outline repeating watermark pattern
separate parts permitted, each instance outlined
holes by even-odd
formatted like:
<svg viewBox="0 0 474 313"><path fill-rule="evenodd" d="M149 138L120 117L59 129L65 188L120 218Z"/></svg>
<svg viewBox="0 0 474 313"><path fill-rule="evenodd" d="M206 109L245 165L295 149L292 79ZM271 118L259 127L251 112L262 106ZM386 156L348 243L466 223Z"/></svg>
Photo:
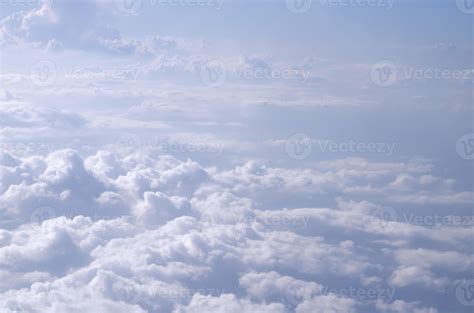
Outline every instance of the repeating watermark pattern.
<svg viewBox="0 0 474 313"><path fill-rule="evenodd" d="M123 285L121 286L114 286L113 289L113 297L115 301L122 301L122 302L134 304L139 303L140 299L140 295L136 287L132 285Z"/></svg>
<svg viewBox="0 0 474 313"><path fill-rule="evenodd" d="M59 67L53 60L40 60L31 66L30 73L30 79L36 86L43 87L51 86L61 78L66 80L99 81L103 80L108 81L137 81L143 69L139 66L133 65L120 66L107 68L107 67L70 67Z"/></svg>
<svg viewBox="0 0 474 313"><path fill-rule="evenodd" d="M281 69L265 68L245 68L243 69L239 69L231 73L235 79L240 80L244 79L249 80L298 80L305 83L310 76L311 72L301 68L285 68Z"/></svg>
<svg viewBox="0 0 474 313"><path fill-rule="evenodd" d="M217 60L211 60L202 65L199 72L201 80L205 85L212 87L218 87L224 84L227 78L227 68L224 62Z"/></svg>
<svg viewBox="0 0 474 313"><path fill-rule="evenodd" d="M254 80L258 81L269 80L289 80L300 81L304 83L307 81L311 74L311 72L303 68L289 67L282 68L260 67L253 68L251 67L242 67L230 70L226 64L219 60L212 60L203 64L200 68L199 72L201 80L206 86L217 87L223 85L228 80Z"/></svg>
<svg viewBox="0 0 474 313"><path fill-rule="evenodd" d="M394 0L318 0L319 5L323 7L327 6L342 7L375 7L384 8L388 10L392 8L394 4ZM316 1L310 0L286 0L287 9L293 13L298 14L303 14L309 12Z"/></svg>
<svg viewBox="0 0 474 313"><path fill-rule="evenodd" d="M62 73L65 79L76 80L108 80L123 81L127 80L132 81L137 81L140 74L141 74L142 70L141 68L134 66L125 66L123 67L103 68L99 67L95 67L75 68L71 67L67 68L63 68Z"/></svg>
<svg viewBox="0 0 474 313"><path fill-rule="evenodd" d="M316 285L307 285L303 284L299 281L295 280L285 286L284 292L286 301L293 306L296 306L305 300L309 300L320 292L320 287Z"/></svg>
<svg viewBox="0 0 474 313"><path fill-rule="evenodd" d="M57 148L53 143L45 142L2 142L0 145L0 150L10 153L14 155L35 155L39 154L42 155L46 155L56 150Z"/></svg>
<svg viewBox="0 0 474 313"><path fill-rule="evenodd" d="M145 139L133 134L126 134L121 136L115 141L114 148L115 153L121 157L125 157L139 151L146 153L151 153L155 152L162 153L169 153L173 154L178 153L208 153L217 154L217 156L221 156L224 150L224 143L194 142L181 142L168 140L152 139Z"/></svg>
<svg viewBox="0 0 474 313"><path fill-rule="evenodd" d="M396 147L396 143L390 142L359 142L351 140L344 142L340 142L329 140L317 140L318 146L323 153L329 152L334 153L377 153L384 154L391 157Z"/></svg>
<svg viewBox="0 0 474 313"><path fill-rule="evenodd" d="M474 306L474 279L470 279L462 282L457 285L455 291L456 297L459 302L463 305L470 306Z"/></svg>
<svg viewBox="0 0 474 313"><path fill-rule="evenodd" d="M123 134L117 139L114 145L114 150L117 155L123 158L128 156L140 150L142 146L141 140L139 136L132 134Z"/></svg>
<svg viewBox="0 0 474 313"><path fill-rule="evenodd" d="M474 14L474 0L456 0L456 4L459 10L464 13L469 14Z"/></svg>
<svg viewBox="0 0 474 313"><path fill-rule="evenodd" d="M382 87L386 87L394 84L397 80L398 75L397 72L397 67L394 62L390 61L382 61L377 63L372 67L371 72L371 77L373 82L377 85Z"/></svg>
<svg viewBox="0 0 474 313"><path fill-rule="evenodd" d="M286 0L286 3L287 9L293 13L298 14L302 14L306 13L311 10L313 0Z"/></svg>
<svg viewBox="0 0 474 313"><path fill-rule="evenodd" d="M124 15L138 15L140 11L144 5L148 5L152 7L158 6L175 7L211 7L219 10L223 7L224 0L145 0L115 0L115 5L118 12Z"/></svg>
<svg viewBox="0 0 474 313"><path fill-rule="evenodd" d="M303 160L307 158L311 155L312 151L312 139L307 135L303 133L298 133L293 135L286 141L285 148L286 154L291 158L297 160Z"/></svg>
<svg viewBox="0 0 474 313"><path fill-rule="evenodd" d="M186 7L184 6L193 7L208 7L215 8L219 10L223 7L224 1L225 0L150 0L150 4L153 6L161 6L182 7Z"/></svg>
<svg viewBox="0 0 474 313"><path fill-rule="evenodd" d="M458 155L462 158L466 160L474 160L474 133L469 133L462 136L457 140L456 147L456 151Z"/></svg>
<svg viewBox="0 0 474 313"><path fill-rule="evenodd" d="M470 215L441 215L437 214L429 215L402 214L403 220L404 223L416 226L431 227L441 226L450 227L469 227L474 226L474 216Z"/></svg>
<svg viewBox="0 0 474 313"><path fill-rule="evenodd" d="M124 15L137 15L141 8L142 4L142 0L114 0L116 8L118 12Z"/></svg>
<svg viewBox="0 0 474 313"><path fill-rule="evenodd" d="M225 214L214 214L206 213L201 215L201 221L213 224L239 224L237 223L250 224L257 223L268 226L278 226L291 227L306 228L308 225L310 220L310 216L300 215L296 216L292 215L262 215L248 216L240 214L236 214L229 212Z"/></svg>
<svg viewBox="0 0 474 313"><path fill-rule="evenodd" d="M303 133L298 133L287 139L285 146L285 151L290 158L297 160L305 160L316 148L323 153L377 153L392 156L395 150L396 143L392 142L360 142L352 140L346 141L324 140L314 139Z"/></svg>
<svg viewBox="0 0 474 313"><path fill-rule="evenodd" d="M383 231L387 229L392 222L396 222L397 220L397 214L395 210L393 208L389 207L379 207L372 210L372 211L370 215L369 222L369 227L376 231Z"/></svg>
<svg viewBox="0 0 474 313"><path fill-rule="evenodd" d="M45 4L50 6L53 5L53 4L55 0L0 0L0 7L8 7L6 6L15 7L37 7Z"/></svg>
<svg viewBox="0 0 474 313"><path fill-rule="evenodd" d="M349 7L375 7L384 8L388 10L392 8L394 4L394 0L319 0L319 1L322 6L326 6Z"/></svg>
<svg viewBox="0 0 474 313"><path fill-rule="evenodd" d="M371 211L369 222L369 226L376 231L382 231L386 230L390 227L396 225L396 223L422 227L470 227L474 226L474 216L470 215L441 215L436 213L427 215L418 215L411 213L406 213L398 214L394 208L383 206L385 207L379 207Z"/></svg>
<svg viewBox="0 0 474 313"><path fill-rule="evenodd" d="M57 75L57 69L56 65L53 61L49 60L40 60L32 65L30 68L30 72L29 74L31 82L35 85L39 87L44 87L51 86L56 81Z"/></svg>
<svg viewBox="0 0 474 313"><path fill-rule="evenodd" d="M133 285L128 285L114 286L112 292L112 296L115 301L122 301L128 303L137 304L142 301L142 295L146 295L153 294L155 297L171 301L175 301L179 302L188 301L196 294L209 295L217 297L225 293L225 289L203 288L194 289L190 288L165 288Z"/></svg>
<svg viewBox="0 0 474 313"><path fill-rule="evenodd" d="M375 84L382 87L387 87L392 85L401 80L451 80L472 81L474 77L474 69L452 69L435 67L425 68L418 68L406 66L399 67L393 61L382 61L373 65L370 75L373 82Z"/></svg>
<svg viewBox="0 0 474 313"><path fill-rule="evenodd" d="M30 218L30 223L42 224L45 220L53 219L57 217L55 209L51 207L47 206L37 208L31 213Z"/></svg>
<svg viewBox="0 0 474 313"><path fill-rule="evenodd" d="M340 298L351 299L361 303L371 303L377 300L383 300L386 302L391 302L394 298L396 292L395 288L375 287L371 288L357 287L351 286L340 288L321 287L315 285L303 284L299 281L294 281L285 286L285 297L288 303L295 307L302 302L310 300L315 297L333 295Z"/></svg>

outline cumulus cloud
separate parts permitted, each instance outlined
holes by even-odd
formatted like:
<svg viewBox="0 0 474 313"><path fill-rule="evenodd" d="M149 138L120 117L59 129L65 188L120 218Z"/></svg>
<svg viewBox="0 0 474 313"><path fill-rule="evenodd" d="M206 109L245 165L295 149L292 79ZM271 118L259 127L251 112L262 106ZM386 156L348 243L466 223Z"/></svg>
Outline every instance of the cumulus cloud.
<svg viewBox="0 0 474 313"><path fill-rule="evenodd" d="M431 167L421 164L364 164L374 172L369 179L355 170L347 175L328 173L322 179L316 171L265 167L251 162L227 171L204 167L194 161L177 159L172 156L134 153L122 158L111 152L100 151L85 158L74 150L66 149L43 156L19 157L3 152L2 163L1 217L6 223L0 235L0 272L4 278L0 300L7 309L70 310L97 308L106 312L113 310L128 310L133 312L264 311L327 312L354 312L372 307L389 312L436 312L418 305L393 298L392 288L410 288L416 286L441 293L454 283L449 277L464 275L473 269L472 255L462 250L472 238L472 228L462 227L413 225L403 220L386 220L374 213L385 208L372 202L335 199L336 207L285 208L275 202L257 203L273 192L286 195L309 192L308 186L344 189L360 175L370 180L378 175L389 176L396 170L428 175ZM381 298L364 298L334 286L334 281L344 281L356 290L390 291ZM321 163L322 168L343 170L340 165ZM74 307L65 300L75 299L81 306ZM445 249L445 244L459 249ZM73 294L66 297L64 289ZM429 178L429 183L440 181Z"/></svg>

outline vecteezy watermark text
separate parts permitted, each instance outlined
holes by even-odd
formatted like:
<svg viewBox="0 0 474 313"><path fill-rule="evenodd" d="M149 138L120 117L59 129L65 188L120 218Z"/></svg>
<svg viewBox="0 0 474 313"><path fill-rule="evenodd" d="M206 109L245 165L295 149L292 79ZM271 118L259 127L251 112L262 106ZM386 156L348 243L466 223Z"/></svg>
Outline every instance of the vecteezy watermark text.
<svg viewBox="0 0 474 313"><path fill-rule="evenodd" d="M224 143L214 143L193 141L189 142L183 142L170 140L141 138L138 136L130 134L126 134L119 137L115 142L114 149L119 156L124 157L139 151L147 153L157 152L160 153L213 153L218 155L216 156L221 156L224 149Z"/></svg>
<svg viewBox="0 0 474 313"><path fill-rule="evenodd" d="M38 87L47 87L53 85L58 79L73 80L91 80L96 81L100 80L117 81L137 81L139 76L142 72L142 68L136 65L132 65L108 67L99 67L95 66L83 67L75 67L71 66L67 67L61 67L52 60L40 60L31 65L29 74L31 82Z"/></svg>
<svg viewBox="0 0 474 313"><path fill-rule="evenodd" d="M313 0L285 0L287 9L293 13L298 14L302 14L306 13L310 11L314 3L318 3L322 6L353 7L373 7L384 8L388 10L392 8L395 0L321 0L317 1Z"/></svg>
<svg viewBox="0 0 474 313"><path fill-rule="evenodd" d="M216 224L234 224L241 223L246 224L259 223L263 225L272 226L297 227L305 228L309 225L310 216L300 215L295 216L291 215L280 215L276 214L272 215L252 215L234 214L231 212L224 214L204 214L201 216L201 220L209 223Z"/></svg>
<svg viewBox="0 0 474 313"><path fill-rule="evenodd" d="M383 142L379 141L375 142L365 142L352 140L344 141L326 140L314 139L303 133L297 133L286 140L285 149L287 155L292 158L298 160L306 159L315 149L319 149L323 153L350 153L355 154L359 153L363 154L368 153L377 153L392 156L396 147L396 143L392 142Z"/></svg>
<svg viewBox="0 0 474 313"><path fill-rule="evenodd" d="M46 4L52 5L56 0L0 0L0 7L4 7L8 6L15 7L37 7Z"/></svg>
<svg viewBox="0 0 474 313"><path fill-rule="evenodd" d="M370 75L373 82L377 85L383 87L387 87L392 85L401 80L449 80L472 81L474 77L474 69L452 69L436 67L427 67L425 68L409 66L397 66L396 62L386 60L377 63L372 66Z"/></svg>
<svg viewBox="0 0 474 313"><path fill-rule="evenodd" d="M441 215L437 213L424 215L418 215L411 213L398 213L393 207L381 206L371 211L369 220L368 221L368 226L377 231L383 231L392 227L399 227L398 223L403 224L422 227L470 227L474 226L474 216L470 215Z"/></svg>
<svg viewBox="0 0 474 313"><path fill-rule="evenodd" d="M199 72L200 79L206 86L217 87L223 85L228 80L234 80L238 81L245 80L261 81L270 80L289 80L298 81L304 83L309 79L311 72L303 68L283 67L285 68L260 67L252 68L254 67L229 68L222 60L210 60L201 65Z"/></svg>
<svg viewBox="0 0 474 313"><path fill-rule="evenodd" d="M53 143L45 142L2 142L0 145L0 150L11 153L14 155L21 155L48 154L52 152L56 149L55 145Z"/></svg>
<svg viewBox="0 0 474 313"><path fill-rule="evenodd" d="M395 294L395 288L388 288L380 287L368 288L351 286L340 288L333 288L306 284L304 285L299 281L294 281L285 286L285 295L286 299L291 305L296 306L301 302L308 301L316 297L334 295L340 298L351 299L363 303L369 303L380 299L390 303L393 299Z"/></svg>
<svg viewBox="0 0 474 313"><path fill-rule="evenodd" d="M115 6L118 12L124 15L137 15L140 11L144 5L148 5L152 7L160 6L165 7L165 6L172 7L208 7L215 8L219 11L222 7L225 0L115 0Z"/></svg>

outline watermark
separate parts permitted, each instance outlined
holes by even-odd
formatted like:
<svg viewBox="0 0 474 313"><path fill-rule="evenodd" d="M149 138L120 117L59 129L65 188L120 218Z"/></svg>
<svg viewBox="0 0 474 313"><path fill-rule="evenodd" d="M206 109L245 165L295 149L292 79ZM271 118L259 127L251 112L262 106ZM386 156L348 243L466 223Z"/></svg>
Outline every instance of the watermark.
<svg viewBox="0 0 474 313"><path fill-rule="evenodd" d="M351 140L345 142L341 142L329 140L317 140L318 148L324 153L328 152L333 153L377 153L384 154L388 156L392 156L395 149L396 143L390 142L359 142Z"/></svg>
<svg viewBox="0 0 474 313"><path fill-rule="evenodd" d="M49 60L40 60L32 65L30 68L29 76L32 83L39 87L47 87L52 85L56 81L57 75L57 69L56 65L53 61Z"/></svg>
<svg viewBox="0 0 474 313"><path fill-rule="evenodd" d="M456 0L456 4L458 9L462 12L468 14L474 14L474 0Z"/></svg>
<svg viewBox="0 0 474 313"><path fill-rule="evenodd" d="M474 133L469 133L462 136L457 140L456 145L456 151L458 155L462 158L466 160L474 160Z"/></svg>
<svg viewBox="0 0 474 313"><path fill-rule="evenodd" d="M447 226L451 227L456 226L474 226L474 216L470 215L441 215L437 214L431 215L424 215L404 214L402 215L404 223L416 226L426 226L430 227L441 226Z"/></svg>
<svg viewBox="0 0 474 313"><path fill-rule="evenodd" d="M142 145L140 137L136 135L132 134L123 134L115 141L114 148L115 153L119 156L123 158L128 156L140 150L141 150Z"/></svg>
<svg viewBox="0 0 474 313"><path fill-rule="evenodd" d="M53 219L57 217L55 209L51 207L47 206L37 208L31 213L30 218L30 223L35 223L40 225L45 221L51 219Z"/></svg>
<svg viewBox="0 0 474 313"><path fill-rule="evenodd" d="M286 0L287 9L293 13L298 14L303 14L309 12L314 4L319 2L319 5L323 7L325 6L346 7L369 7L384 8L388 10L392 8L394 4L394 0L317 0L319 1L311 0Z"/></svg>
<svg viewBox="0 0 474 313"><path fill-rule="evenodd" d="M263 225L272 226L298 227L302 228L306 228L308 225L310 220L310 216L300 215L256 215L254 216L252 215L234 214L230 212L225 214L213 214L205 213L201 215L201 221L210 223L215 224L240 224L238 223L249 224L258 223Z"/></svg>
<svg viewBox="0 0 474 313"><path fill-rule="evenodd" d="M436 213L428 215L418 215L410 213L397 214L394 208L388 207L378 207L370 212L369 225L373 230L380 231L386 230L390 227L396 225L395 223L402 223L408 225L424 227L470 227L474 226L474 216L470 215L441 215Z"/></svg>
<svg viewBox="0 0 474 313"><path fill-rule="evenodd" d="M376 231L383 231L387 229L392 222L397 222L397 213L393 208L389 207L377 207L371 211L369 219L369 224L368 222L369 227Z"/></svg>
<svg viewBox="0 0 474 313"><path fill-rule="evenodd" d="M114 144L114 152L121 157L125 157L139 151L147 153L151 153L155 152L162 153L169 153L173 154L180 153L208 153L217 154L217 156L221 156L224 150L224 143L194 142L181 142L169 140L151 139L145 139L133 134L128 134L124 135L121 135Z"/></svg>
<svg viewBox="0 0 474 313"><path fill-rule="evenodd" d="M215 8L219 11L223 6L224 0L149 0L151 5L154 6L161 6L180 7L178 6L185 7L185 6L192 7L208 7Z"/></svg>
<svg viewBox="0 0 474 313"><path fill-rule="evenodd" d="M472 81L474 77L474 69L453 69L434 67L424 68L420 68L405 66L400 67L391 61L381 61L372 66L370 75L373 82L375 84L382 87L387 87L392 85L401 80L423 80L427 81L432 80L449 80Z"/></svg>
<svg viewBox="0 0 474 313"><path fill-rule="evenodd" d="M350 7L373 7L384 8L388 10L389 10L393 7L394 3L395 0L319 0L320 4L323 6L327 6Z"/></svg>
<svg viewBox="0 0 474 313"><path fill-rule="evenodd" d="M470 279L462 282L457 285L455 291L456 297L459 302L463 305L470 306L474 306L474 279Z"/></svg>
<svg viewBox="0 0 474 313"><path fill-rule="evenodd" d="M0 145L0 150L10 153L14 155L30 155L35 154L46 155L58 149L56 149L53 143L43 142L2 142Z"/></svg>
<svg viewBox="0 0 474 313"><path fill-rule="evenodd" d="M112 288L113 299L116 301L134 304L138 303L140 300L140 294L135 286L130 284L122 285L114 284Z"/></svg>
<svg viewBox="0 0 474 313"><path fill-rule="evenodd" d="M284 291L285 297L287 302L293 306L297 306L302 302L309 300L316 296L320 294L322 287L316 284L309 283L296 280L286 285Z"/></svg>
<svg viewBox="0 0 474 313"><path fill-rule="evenodd" d="M207 62L200 67L199 74L202 82L206 85L212 87L218 87L224 84L227 78L227 68L224 62L217 60L212 60Z"/></svg>
<svg viewBox="0 0 474 313"><path fill-rule="evenodd" d="M138 80L138 76L141 74L142 70L141 68L133 66L127 66L123 67L115 67L109 68L93 67L75 68L71 67L62 69L62 74L65 79L76 80L102 80L113 81L111 80L122 81L128 80L134 82Z"/></svg>
<svg viewBox="0 0 474 313"><path fill-rule="evenodd" d="M254 80L298 80L305 83L310 76L311 72L302 68L282 68L284 69L271 68L267 68L247 68L239 69L234 72L232 72L233 78L239 79Z"/></svg>
<svg viewBox="0 0 474 313"><path fill-rule="evenodd" d="M395 288L376 287L372 288L356 287L352 286L341 288L336 288L324 287L301 282L302 281L294 281L285 287L285 297L291 305L296 306L302 302L311 300L316 297L333 295L339 297L337 298L351 299L361 303L370 303L380 299L390 303L394 299L395 293Z"/></svg>
<svg viewBox="0 0 474 313"><path fill-rule="evenodd" d="M115 4L115 6L118 12L123 15L137 15L142 6L142 0L114 0Z"/></svg>
<svg viewBox="0 0 474 313"><path fill-rule="evenodd" d="M217 297L225 293L225 289L203 288L199 288L195 289L191 288L169 288L157 286L150 287L146 286L140 286L140 287L130 284L125 285L115 284L112 290L112 296L114 300L134 304L141 302L143 296L148 297L148 295L153 295L153 297L163 299L174 302L190 301L195 294L209 295Z"/></svg>
<svg viewBox="0 0 474 313"><path fill-rule="evenodd" d="M58 79L73 80L110 81L131 81L136 82L139 76L142 72L142 68L135 65L131 65L111 67L59 67L53 60L41 60L32 65L30 69L30 79L34 85L41 87L47 87L53 85Z"/></svg>
<svg viewBox="0 0 474 313"><path fill-rule="evenodd" d="M381 87L385 87L389 86L393 84L397 81L398 74L397 73L397 67L394 62L390 61L382 61L377 63L372 67L370 75L373 82L377 85Z"/></svg>
<svg viewBox="0 0 474 313"><path fill-rule="evenodd" d="M286 154L291 158L297 160L303 160L310 156L313 151L317 149L322 153L351 153L355 154L360 153L360 154L373 153L383 154L389 157L393 155L396 145L394 142L366 142L351 140L346 141L324 140L314 139L303 133L297 133L286 140L285 147Z"/></svg>
<svg viewBox="0 0 474 313"><path fill-rule="evenodd" d="M287 9L293 13L298 14L302 14L306 13L311 10L313 0L286 0L286 3Z"/></svg>
<svg viewBox="0 0 474 313"><path fill-rule="evenodd" d="M36 7L44 5L49 5L49 6L53 5L53 4L55 0L0 0L0 7L4 7L8 6L15 7Z"/></svg>
<svg viewBox="0 0 474 313"><path fill-rule="evenodd" d="M224 62L217 60L212 60L205 63L200 67L199 72L200 78L203 84L213 87L218 87L223 85L228 80L257 80L261 81L268 80L293 80L305 83L311 75L310 71L303 68L288 67L282 68L271 68L270 66L254 67L240 67L236 69L229 69Z"/></svg>
<svg viewBox="0 0 474 313"><path fill-rule="evenodd" d="M298 133L291 136L286 142L285 147L285 151L288 156L293 159L298 160L303 160L307 158L311 155L312 151L312 139L307 135L303 133Z"/></svg>
<svg viewBox="0 0 474 313"><path fill-rule="evenodd" d="M474 69L459 69L455 70L444 68L437 68L439 67L426 68L402 67L402 71L403 75L402 78L406 79L427 80L472 80L474 76Z"/></svg>
<svg viewBox="0 0 474 313"><path fill-rule="evenodd" d="M158 6L177 7L210 7L219 10L223 7L224 0L115 0L115 6L118 12L123 15L138 15L140 11L144 5L148 5L152 7Z"/></svg>

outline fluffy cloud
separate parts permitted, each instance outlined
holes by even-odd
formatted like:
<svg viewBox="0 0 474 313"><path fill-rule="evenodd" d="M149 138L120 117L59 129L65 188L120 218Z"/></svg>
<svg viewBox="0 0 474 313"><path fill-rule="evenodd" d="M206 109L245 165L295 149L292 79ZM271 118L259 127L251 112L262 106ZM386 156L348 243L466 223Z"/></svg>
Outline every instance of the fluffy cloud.
<svg viewBox="0 0 474 313"><path fill-rule="evenodd" d="M435 226L415 225L399 219L385 220L383 215L373 214L386 208L370 202L335 199L335 207L285 208L275 202L259 202L267 196L276 192L283 196L309 193L312 186L345 190L349 184L405 171L418 175L430 175L431 167L425 164L389 164L365 163L364 168L373 172L367 175L356 169L347 174L337 163L319 163L319 171L265 167L251 162L227 171L204 167L195 161L178 159L166 155L134 153L122 158L112 152L100 151L85 158L75 151L67 148L44 156L19 157L3 152L2 163L1 217L6 223L0 235L0 270L3 280L0 302L9 310L86 310L93 307L103 311L120 310L135 312L257 311L334 312L353 312L373 308L390 312L425 312L424 306L411 304L403 299L393 299L391 288L409 289L416 286L442 294L455 282L448 278L465 275L472 270L472 255L461 250L471 241L472 228L444 225ZM390 290L390 295L367 299L336 286L335 282L362 292ZM430 176L421 179L429 184L441 181ZM82 304L76 307L69 304L71 300Z"/></svg>

